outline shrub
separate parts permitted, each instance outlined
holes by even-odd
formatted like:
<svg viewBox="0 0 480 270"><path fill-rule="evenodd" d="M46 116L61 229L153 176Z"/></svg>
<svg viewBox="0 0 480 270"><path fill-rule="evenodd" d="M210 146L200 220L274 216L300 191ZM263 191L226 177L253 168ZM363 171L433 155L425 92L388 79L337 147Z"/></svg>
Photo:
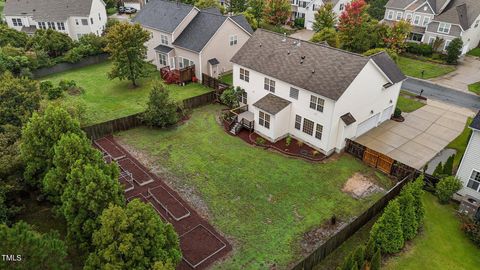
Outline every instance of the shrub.
<svg viewBox="0 0 480 270"><path fill-rule="evenodd" d="M463 45L463 41L459 38L454 38L447 47L446 50L447 54L446 58L446 62L450 64L455 64L457 63L462 51Z"/></svg>
<svg viewBox="0 0 480 270"><path fill-rule="evenodd" d="M170 100L169 93L163 85L159 84L154 86L149 95L149 100L147 104L147 108L142 118L145 123L149 126L154 127L158 127L163 128L174 124L178 121L177 106L174 102Z"/></svg>
<svg viewBox="0 0 480 270"><path fill-rule="evenodd" d="M355 259L353 251L349 256L345 259L341 268L341 270L352 270L355 264ZM358 266L357 267L358 269Z"/></svg>
<svg viewBox="0 0 480 270"><path fill-rule="evenodd" d="M423 43L421 43L407 42L406 51L409 53L424 56L428 57L432 55L433 51L433 49L431 45Z"/></svg>
<svg viewBox="0 0 480 270"><path fill-rule="evenodd" d="M441 162L439 162L435 169L433 173L433 176L438 177L442 175L443 173L443 163Z"/></svg>
<svg viewBox="0 0 480 270"><path fill-rule="evenodd" d="M363 269L363 267L365 263L365 248L362 244L361 246L357 247L355 251L354 252L354 257L355 261L359 268L359 269Z"/></svg>
<svg viewBox="0 0 480 270"><path fill-rule="evenodd" d="M285 141L285 144L287 147L291 145L292 139L292 137L288 136Z"/></svg>
<svg viewBox="0 0 480 270"><path fill-rule="evenodd" d="M365 250L365 258L367 261L371 261L373 257L376 250L377 250L374 240L370 238L367 243Z"/></svg>
<svg viewBox="0 0 480 270"><path fill-rule="evenodd" d="M303 18L295 18L294 22L294 26L299 28L303 28L305 23L305 19Z"/></svg>
<svg viewBox="0 0 480 270"><path fill-rule="evenodd" d="M417 220L415 216L415 205L414 201L415 199L409 189L403 189L398 199L400 206L400 210L402 221L402 229L403 235L405 240L410 240L414 238L417 234L418 226Z"/></svg>
<svg viewBox="0 0 480 270"><path fill-rule="evenodd" d="M236 89L232 87L227 89L221 94L220 99L221 102L230 108L235 108L239 106L239 99L241 91L242 91L241 88L237 87Z"/></svg>
<svg viewBox="0 0 480 270"><path fill-rule="evenodd" d="M451 176L453 173L453 164L455 156L456 155L451 155L447 160L443 168L443 175L447 176Z"/></svg>
<svg viewBox="0 0 480 270"><path fill-rule="evenodd" d="M374 254L371 261L370 266L370 270L380 270L381 268L381 254L380 250L377 250Z"/></svg>
<svg viewBox="0 0 480 270"><path fill-rule="evenodd" d="M396 118L397 118L401 117L402 111L401 109L397 107L398 108L395 108L393 116Z"/></svg>
<svg viewBox="0 0 480 270"><path fill-rule="evenodd" d="M424 183L424 176L422 175L412 182L407 184L403 189L408 189L414 198L415 218L416 216L417 223L419 227L423 222L425 211L424 205L422 199L424 191L423 189Z"/></svg>
<svg viewBox="0 0 480 270"><path fill-rule="evenodd" d="M317 43L325 41L329 46L334 47L339 47L340 43L337 31L333 28L323 28L322 30L314 34L310 41L313 42Z"/></svg>
<svg viewBox="0 0 480 270"><path fill-rule="evenodd" d="M266 141L265 139L261 137L257 137L255 141L257 145L263 146L264 144L265 146Z"/></svg>
<svg viewBox="0 0 480 270"><path fill-rule="evenodd" d="M402 227L402 221L400 213L400 206L397 199L389 202L383 213L379 219L374 225L370 233L370 236L378 247L380 248L382 252L391 254L399 252L404 246L404 241Z"/></svg>
<svg viewBox="0 0 480 270"><path fill-rule="evenodd" d="M480 224L479 222L475 222L467 221L462 224L462 229L470 240L476 245L480 247Z"/></svg>
<svg viewBox="0 0 480 270"><path fill-rule="evenodd" d="M448 203L453 194L462 188L462 185L461 181L457 178L453 176L449 176L444 178L437 184L435 193L439 200L442 204Z"/></svg>

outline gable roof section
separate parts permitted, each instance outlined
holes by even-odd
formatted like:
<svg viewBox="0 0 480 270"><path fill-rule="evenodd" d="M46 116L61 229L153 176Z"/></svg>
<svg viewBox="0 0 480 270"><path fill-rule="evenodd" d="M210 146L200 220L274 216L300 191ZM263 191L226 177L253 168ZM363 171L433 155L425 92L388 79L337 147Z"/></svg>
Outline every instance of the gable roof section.
<svg viewBox="0 0 480 270"><path fill-rule="evenodd" d="M254 30L252 29L250 25L246 19L244 15L233 15L235 16L231 16L230 18L239 25L246 31L250 34L253 34Z"/></svg>
<svg viewBox="0 0 480 270"><path fill-rule="evenodd" d="M385 7L387 8L404 9L411 4L418 0L390 0L386 3Z"/></svg>
<svg viewBox="0 0 480 270"><path fill-rule="evenodd" d="M316 44L309 42L301 41L262 29L258 29L234 56L231 61L237 64L312 92L333 100L338 100L365 66L369 62L370 58L320 44ZM398 71L395 71L396 65L390 66L393 62L387 62L384 58L379 56L384 63L378 66L381 68L387 68L392 70L383 70L385 74L389 73L397 82Z"/></svg>
<svg viewBox="0 0 480 270"><path fill-rule="evenodd" d="M386 52L382 52L371 56L371 58L375 63L383 72L393 84L400 82L406 79L406 77L400 70L395 63L388 55Z"/></svg>
<svg viewBox="0 0 480 270"><path fill-rule="evenodd" d="M291 102L287 100L275 95L271 93L269 93L252 105L272 115L275 115L291 104Z"/></svg>
<svg viewBox="0 0 480 270"><path fill-rule="evenodd" d="M5 16L26 15L31 15L35 21L65 21L69 16L89 17L93 0L10 0L5 3L4 12Z"/></svg>
<svg viewBox="0 0 480 270"><path fill-rule="evenodd" d="M464 31L468 29L472 26L476 19L480 14L480 0L452 0L446 7L442 13L433 19L437 21L444 22L461 25Z"/></svg>
<svg viewBox="0 0 480 270"><path fill-rule="evenodd" d="M136 17L132 21L134 22L150 28L157 29L164 32L169 33L173 33L178 26L184 19L194 8L193 6L177 2L165 0L150 0L139 12Z"/></svg>
<svg viewBox="0 0 480 270"><path fill-rule="evenodd" d="M470 125L471 128L473 129L480 130L480 110L475 117Z"/></svg>

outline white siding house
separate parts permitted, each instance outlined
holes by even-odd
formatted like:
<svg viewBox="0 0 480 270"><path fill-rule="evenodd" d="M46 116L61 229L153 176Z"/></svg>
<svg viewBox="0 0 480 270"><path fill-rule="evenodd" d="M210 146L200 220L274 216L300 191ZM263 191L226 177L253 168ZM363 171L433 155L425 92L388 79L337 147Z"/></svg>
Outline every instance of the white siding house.
<svg viewBox="0 0 480 270"><path fill-rule="evenodd" d="M32 34L38 29L52 29L69 35L72 39L77 40L83 35L92 33L97 35L101 35L105 29L107 18L105 3L101 0L84 0L80 1L66 0L38 0L34 1L24 0L6 1L4 12L5 20L8 26L17 30L26 32L28 34Z"/></svg>
<svg viewBox="0 0 480 270"><path fill-rule="evenodd" d="M480 111L474 119L470 127L472 130L472 134L469 141L467 148L463 157L461 163L457 172L457 176L462 182L464 187L457 193L461 194L463 196L468 195L477 199L480 201Z"/></svg>
<svg viewBox="0 0 480 270"><path fill-rule="evenodd" d="M390 118L397 100L401 85L405 77L390 58L384 53L366 57L323 45L300 41L267 31L259 29L233 58L233 85L245 90L247 108L253 115L255 132L274 142L288 136L296 138L325 154L341 150L345 145L345 139L357 137ZM266 117L269 121L268 125L264 124Z"/></svg>

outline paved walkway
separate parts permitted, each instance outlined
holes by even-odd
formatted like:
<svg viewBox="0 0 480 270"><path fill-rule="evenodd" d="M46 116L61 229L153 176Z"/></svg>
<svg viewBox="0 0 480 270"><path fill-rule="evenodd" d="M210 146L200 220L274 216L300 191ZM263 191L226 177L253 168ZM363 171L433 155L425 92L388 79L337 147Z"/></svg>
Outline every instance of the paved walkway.
<svg viewBox="0 0 480 270"><path fill-rule="evenodd" d="M475 113L472 110L451 105L437 101L429 100L427 105L411 113L405 115L405 121L401 123L389 120L378 127L361 136L356 141L376 151L384 154L409 166L420 169L432 159L463 131L468 117L473 117Z"/></svg>
<svg viewBox="0 0 480 270"><path fill-rule="evenodd" d="M290 36L290 37L302 40L309 41L313 36L315 32L311 30L303 29L301 30L299 30L291 35Z"/></svg>
<svg viewBox="0 0 480 270"><path fill-rule="evenodd" d="M472 56L465 56L458 66L456 70L443 76L431 79L429 80L435 83L457 90L470 93L468 89L468 85L475 83L480 81L480 59Z"/></svg>

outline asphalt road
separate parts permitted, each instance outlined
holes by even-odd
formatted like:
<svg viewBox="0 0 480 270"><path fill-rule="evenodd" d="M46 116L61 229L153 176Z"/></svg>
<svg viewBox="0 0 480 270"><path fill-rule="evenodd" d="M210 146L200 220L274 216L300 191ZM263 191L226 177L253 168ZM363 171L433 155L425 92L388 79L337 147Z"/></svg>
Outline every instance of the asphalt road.
<svg viewBox="0 0 480 270"><path fill-rule="evenodd" d="M403 89L416 94L420 94L421 90L424 90L422 95L425 97L453 104L459 106L476 110L480 110L480 96L459 91L425 81L412 78L408 78L403 84L402 89Z"/></svg>

